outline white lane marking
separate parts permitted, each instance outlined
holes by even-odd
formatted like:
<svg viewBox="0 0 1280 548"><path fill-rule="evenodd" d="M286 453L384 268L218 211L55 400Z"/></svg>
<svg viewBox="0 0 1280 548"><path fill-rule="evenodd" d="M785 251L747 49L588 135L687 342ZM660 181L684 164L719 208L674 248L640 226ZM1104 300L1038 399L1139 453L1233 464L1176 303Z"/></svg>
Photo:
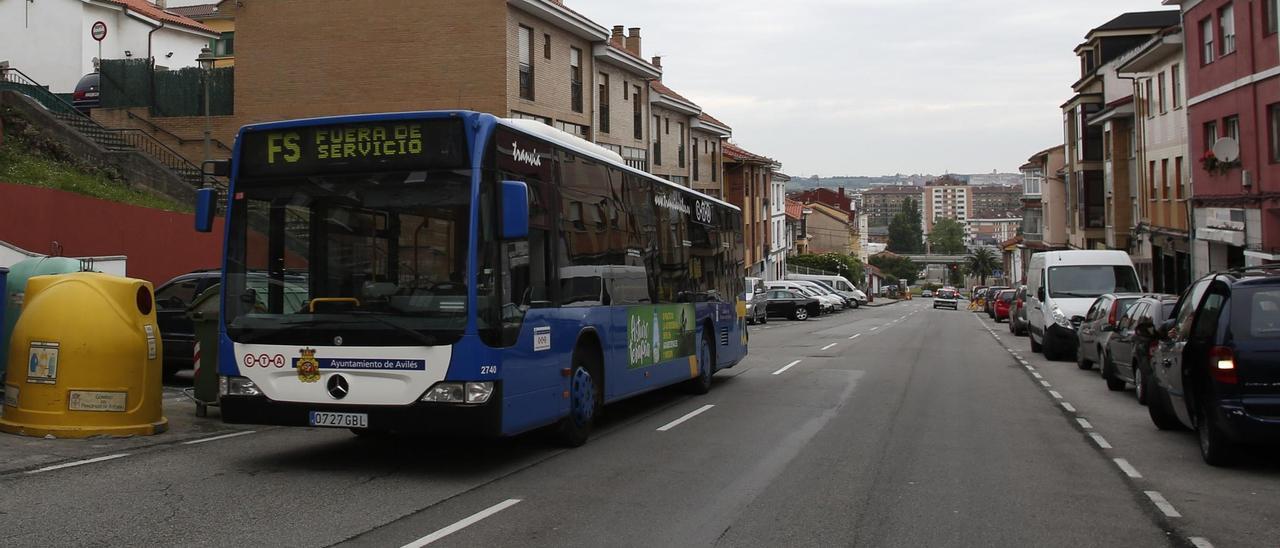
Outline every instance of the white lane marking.
<svg viewBox="0 0 1280 548"><path fill-rule="evenodd" d="M869 330L873 331L877 330L879 326L874 326Z"/></svg>
<svg viewBox="0 0 1280 548"><path fill-rule="evenodd" d="M837 345L839 343L831 343L821 348L822 352L823 351L827 350Z"/></svg>
<svg viewBox="0 0 1280 548"><path fill-rule="evenodd" d="M1061 402L1061 406L1066 410L1070 412L1076 412L1076 408L1073 407L1070 403L1066 402Z"/></svg>
<svg viewBox="0 0 1280 548"><path fill-rule="evenodd" d="M78 466L115 459L128 456L128 453L116 454L59 464L28 471L25 473L30 474L39 473L66 468Z"/></svg>
<svg viewBox="0 0 1280 548"><path fill-rule="evenodd" d="M1029 366L1029 362L1026 360L1019 357L1019 362L1025 366L1028 366L1028 369L1034 369Z"/></svg>
<svg viewBox="0 0 1280 548"><path fill-rule="evenodd" d="M1089 435L1098 446L1103 449L1112 449L1113 447L1108 441L1099 434L1090 431Z"/></svg>
<svg viewBox="0 0 1280 548"><path fill-rule="evenodd" d="M1032 370L1032 375L1037 379L1043 379L1043 376L1037 372L1033 371Z"/></svg>
<svg viewBox="0 0 1280 548"><path fill-rule="evenodd" d="M1194 546L1198 548L1213 548L1213 545L1206 539L1202 537L1189 537L1189 542Z"/></svg>
<svg viewBox="0 0 1280 548"><path fill-rule="evenodd" d="M1092 426L1090 422L1083 418L1076 418L1076 420L1080 425L1083 429L1092 429Z"/></svg>
<svg viewBox="0 0 1280 548"><path fill-rule="evenodd" d="M474 514L405 545L401 548L419 548L430 544L514 505L522 501L520 499L508 499Z"/></svg>
<svg viewBox="0 0 1280 548"><path fill-rule="evenodd" d="M1054 398L1060 400L1062 399L1062 395L1058 392L1053 390L1049 390L1049 394Z"/></svg>
<svg viewBox="0 0 1280 548"><path fill-rule="evenodd" d="M1041 379L1040 384L1046 388L1050 388L1052 385L1046 381L1042 380Z"/></svg>
<svg viewBox="0 0 1280 548"><path fill-rule="evenodd" d="M692 418L714 407L714 404L707 404L663 426L658 428L657 431L667 431Z"/></svg>
<svg viewBox="0 0 1280 548"><path fill-rule="evenodd" d="M860 336L860 332L859 334L855 334L848 338L850 340L852 340L857 338Z"/></svg>
<svg viewBox="0 0 1280 548"><path fill-rule="evenodd" d="M247 431L244 431L221 435L205 438L182 442L183 445L192 445L207 442L219 440L241 436L255 433L257 431L251 430Z"/></svg>
<svg viewBox="0 0 1280 548"><path fill-rule="evenodd" d="M1031 366L1024 361L1023 363L1025 367L1028 371L1035 372L1035 367Z"/></svg>
<svg viewBox="0 0 1280 548"><path fill-rule="evenodd" d="M1115 458L1113 460L1120 469L1130 478L1139 479L1143 477L1125 458Z"/></svg>
<svg viewBox="0 0 1280 548"><path fill-rule="evenodd" d="M1174 518L1178 518L1183 516L1157 491L1143 491L1148 497L1167 517Z"/></svg>
<svg viewBox="0 0 1280 548"><path fill-rule="evenodd" d="M801 362L801 358L793 361L772 373L774 375L778 375L782 373Z"/></svg>

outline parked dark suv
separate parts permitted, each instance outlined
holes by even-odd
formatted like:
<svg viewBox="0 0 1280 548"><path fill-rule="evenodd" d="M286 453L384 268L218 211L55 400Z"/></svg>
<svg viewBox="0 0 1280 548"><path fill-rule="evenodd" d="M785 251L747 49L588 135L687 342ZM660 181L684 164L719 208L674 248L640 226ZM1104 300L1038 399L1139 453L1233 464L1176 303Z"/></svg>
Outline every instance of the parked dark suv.
<svg viewBox="0 0 1280 548"><path fill-rule="evenodd" d="M1151 420L1162 430L1186 426L1197 430L1202 456L1208 464L1219 466L1231 463L1240 444L1280 443L1280 268L1269 270L1248 270L1209 275L1195 282L1179 299L1170 319L1158 327L1159 342L1152 360L1155 384L1147 398Z"/></svg>
<svg viewBox="0 0 1280 548"><path fill-rule="evenodd" d="M163 346L165 376L170 377L174 372L193 367L194 325L187 315L187 308L198 294L220 282L220 270L211 270L196 271L178 276L162 284L155 292L157 321L160 330Z"/></svg>

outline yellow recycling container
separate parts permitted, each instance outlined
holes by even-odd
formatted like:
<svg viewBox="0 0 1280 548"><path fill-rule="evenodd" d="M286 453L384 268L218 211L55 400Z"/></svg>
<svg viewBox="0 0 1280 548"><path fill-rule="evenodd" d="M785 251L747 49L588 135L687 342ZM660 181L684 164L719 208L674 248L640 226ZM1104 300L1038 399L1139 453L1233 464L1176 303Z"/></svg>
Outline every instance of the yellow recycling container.
<svg viewBox="0 0 1280 548"><path fill-rule="evenodd" d="M162 415L162 346L154 308L153 288L150 282L90 272L33 277L28 281L23 312L12 333L4 391L3 414L0 418L0 431L25 435L79 438L99 435L118 436L159 434L167 429L167 421Z"/></svg>

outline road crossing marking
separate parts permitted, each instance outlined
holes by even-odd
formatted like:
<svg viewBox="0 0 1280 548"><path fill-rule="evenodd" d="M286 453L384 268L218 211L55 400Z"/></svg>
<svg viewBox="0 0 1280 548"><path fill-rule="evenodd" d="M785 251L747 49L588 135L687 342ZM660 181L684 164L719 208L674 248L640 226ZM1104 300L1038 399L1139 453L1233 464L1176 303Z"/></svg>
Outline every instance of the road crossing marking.
<svg viewBox="0 0 1280 548"><path fill-rule="evenodd" d="M1162 494L1157 491L1143 491L1147 496L1167 517L1174 518L1179 518L1183 516L1164 498Z"/></svg>
<svg viewBox="0 0 1280 548"><path fill-rule="evenodd" d="M1083 418L1076 418L1076 420L1081 427L1085 429L1092 429L1092 426L1090 422Z"/></svg>
<svg viewBox="0 0 1280 548"><path fill-rule="evenodd" d="M250 430L248 431L244 431L210 437L182 442L182 445L191 445L241 436L255 433L255 430Z"/></svg>
<svg viewBox="0 0 1280 548"><path fill-rule="evenodd" d="M1103 449L1111 449L1114 447L1106 440L1101 435L1094 432L1090 432L1089 435L1098 446Z"/></svg>
<svg viewBox="0 0 1280 548"><path fill-rule="evenodd" d="M774 375L778 375L782 373L801 362L803 359L798 359L793 361L772 373Z"/></svg>
<svg viewBox="0 0 1280 548"><path fill-rule="evenodd" d="M821 352L829 349L837 345L839 343L831 343L821 348Z"/></svg>
<svg viewBox="0 0 1280 548"><path fill-rule="evenodd" d="M667 431L692 418L714 407L714 404L708 404L658 428L657 431Z"/></svg>
<svg viewBox="0 0 1280 548"><path fill-rule="evenodd" d="M466 518L405 545L401 548L421 548L480 521L520 502L522 499L508 499L474 514Z"/></svg>
<svg viewBox="0 0 1280 548"><path fill-rule="evenodd" d="M111 460L130 455L127 453L116 454L70 462L56 465L49 466L33 470L27 471L27 475L78 466Z"/></svg>
<svg viewBox="0 0 1280 548"><path fill-rule="evenodd" d="M1135 479L1139 479L1143 477L1125 458L1115 458L1113 460L1120 469L1129 477Z"/></svg>

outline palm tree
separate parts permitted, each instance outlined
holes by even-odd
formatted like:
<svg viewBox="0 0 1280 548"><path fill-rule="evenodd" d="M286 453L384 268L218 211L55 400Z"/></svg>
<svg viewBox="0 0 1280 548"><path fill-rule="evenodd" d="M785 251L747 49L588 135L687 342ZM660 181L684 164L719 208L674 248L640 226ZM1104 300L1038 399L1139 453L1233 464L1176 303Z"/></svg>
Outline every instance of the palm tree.
<svg viewBox="0 0 1280 548"><path fill-rule="evenodd" d="M980 285L986 285L986 278L991 275L1000 265L995 255L988 248L979 248L970 252L965 261L965 270L969 274L980 278Z"/></svg>

